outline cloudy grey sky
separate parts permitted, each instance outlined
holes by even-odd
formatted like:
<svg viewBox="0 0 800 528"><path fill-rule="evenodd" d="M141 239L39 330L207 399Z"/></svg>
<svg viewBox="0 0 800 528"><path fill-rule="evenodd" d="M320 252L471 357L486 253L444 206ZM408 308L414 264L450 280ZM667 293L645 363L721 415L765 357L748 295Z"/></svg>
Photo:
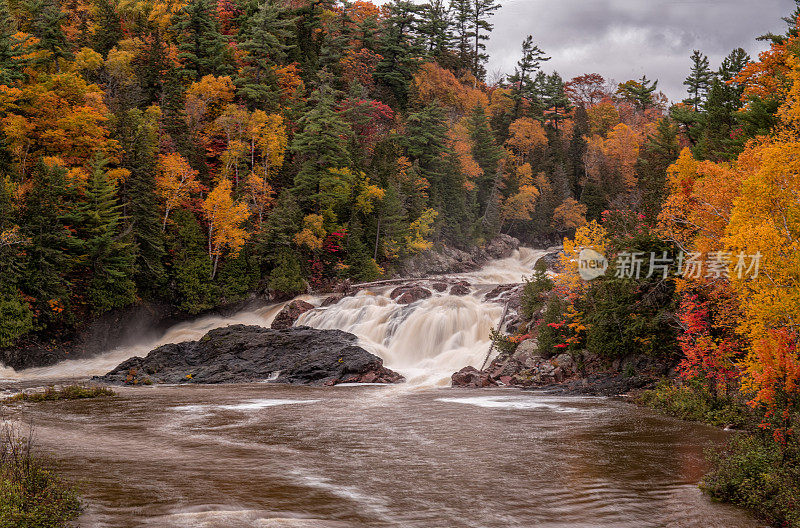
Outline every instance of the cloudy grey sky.
<svg viewBox="0 0 800 528"><path fill-rule="evenodd" d="M699 49L708 55L714 69L733 48L742 47L754 57L766 47L764 43L756 42L754 38L770 31L785 32L785 25L780 18L791 13L795 4L793 0L501 0L503 6L492 19L495 29L488 47L492 58L488 67L491 76L496 72L510 73L518 59L521 42L529 34L552 59L544 67L545 71L556 70L566 79L585 73L599 73L607 78L622 82L645 75L659 79L659 86L673 101L684 98L683 80L688 72L692 50Z"/></svg>

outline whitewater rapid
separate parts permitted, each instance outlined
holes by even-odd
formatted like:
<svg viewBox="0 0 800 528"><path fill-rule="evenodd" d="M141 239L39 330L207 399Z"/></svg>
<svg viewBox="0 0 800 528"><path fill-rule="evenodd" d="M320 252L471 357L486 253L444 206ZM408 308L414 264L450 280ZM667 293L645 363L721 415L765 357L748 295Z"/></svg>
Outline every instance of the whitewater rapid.
<svg viewBox="0 0 800 528"><path fill-rule="evenodd" d="M518 283L532 274L534 263L547 252L522 248L506 259L494 260L476 272L447 275L471 284L470 295L460 296L434 292L431 297L408 305L399 305L389 298L391 286L364 290L329 307L320 307L322 298L304 295L299 298L319 307L299 317L297 324L322 329L339 329L355 334L363 347L383 359L387 367L403 374L412 386L447 386L451 374L467 365L480 367L490 348L489 330L498 325L503 313L503 305L483 301L484 295L496 285ZM268 327L286 303L279 303L229 316L208 316L175 325L158 338L145 339L132 345L122 346L88 359L68 360L52 366L17 371L0 365L0 381L37 381L81 379L104 374L131 357L145 355L154 348L165 344L196 340L212 329L239 324Z"/></svg>

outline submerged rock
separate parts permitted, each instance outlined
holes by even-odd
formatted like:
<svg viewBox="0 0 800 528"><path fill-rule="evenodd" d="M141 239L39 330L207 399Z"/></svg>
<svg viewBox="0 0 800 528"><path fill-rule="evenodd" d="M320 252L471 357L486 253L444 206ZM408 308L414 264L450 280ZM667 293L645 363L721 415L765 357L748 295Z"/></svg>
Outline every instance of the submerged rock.
<svg viewBox="0 0 800 528"><path fill-rule="evenodd" d="M277 330L254 326L235 325L210 331L198 341L164 345L150 352L145 358L135 357L124 362L107 374L93 380L113 384L187 383L219 384L224 383L242 383L268 380L276 383L330 385L342 383L395 383L404 381L402 376L384 367L381 359L358 346L357 336L338 330L320 330L304 327Z"/></svg>
<svg viewBox="0 0 800 528"><path fill-rule="evenodd" d="M390 298L394 300L399 304L410 304L420 300L429 298L432 294L430 291L420 286L412 285L398 287L390 293Z"/></svg>
<svg viewBox="0 0 800 528"><path fill-rule="evenodd" d="M461 296L469 295L471 291L469 283L465 281L461 281L452 286L450 290L450 295Z"/></svg>
<svg viewBox="0 0 800 528"><path fill-rule="evenodd" d="M279 312L271 324L271 328L277 330L286 329L292 327L299 317L306 312L315 308L313 304L300 300L295 300L290 303Z"/></svg>

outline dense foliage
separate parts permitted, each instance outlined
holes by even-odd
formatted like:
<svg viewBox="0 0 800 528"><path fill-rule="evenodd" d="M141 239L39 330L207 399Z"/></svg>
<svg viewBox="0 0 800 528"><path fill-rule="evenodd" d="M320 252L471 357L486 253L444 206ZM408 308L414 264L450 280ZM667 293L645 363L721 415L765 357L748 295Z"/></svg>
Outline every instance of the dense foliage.
<svg viewBox="0 0 800 528"><path fill-rule="evenodd" d="M401 260L442 243L464 247L481 243L503 230L530 242L560 239L610 207L648 206L652 215L664 191L664 169L677 153L678 126L665 116L664 98L647 78L610 87L598 73L569 80L541 71L549 57L527 36L515 72L490 84L486 80L486 42L493 30L492 17L500 7L496 0L369 3L331 0L183 0L176 2L125 0L80 0L76 3L1 1L0 11L0 347L10 345L31 334L59 336L101 313L144 301L168 302L184 312L197 313L265 289L283 296L346 279L365 282L391 272Z"/></svg>

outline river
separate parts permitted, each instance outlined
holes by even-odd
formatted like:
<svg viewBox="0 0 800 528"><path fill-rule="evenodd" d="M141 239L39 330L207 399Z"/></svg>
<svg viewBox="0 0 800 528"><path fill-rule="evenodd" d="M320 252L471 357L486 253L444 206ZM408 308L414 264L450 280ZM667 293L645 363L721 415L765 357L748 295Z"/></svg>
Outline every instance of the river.
<svg viewBox="0 0 800 528"><path fill-rule="evenodd" d="M760 525L738 509L710 502L696 487L705 470L703 449L723 443L728 432L667 418L617 399L567 397L498 389L474 391L446 388L448 375L466 364L481 364L488 349L488 329L500 319L503 307L482 301L482 295L496 284L519 281L539 255L525 249L510 259L493 262L481 271L463 275L473 286L472 296L441 295L402 308L388 299L386 290L377 289L304 315L300 323L323 328L339 328L356 333L364 346L385 359L387 365L405 374L410 382L396 386L291 387L264 383L230 386L169 386L122 388L118 398L15 406L4 418L34 425L36 442L66 476L77 483L87 508L79 523L84 527L428 527L755 527ZM274 305L224 318L208 317L174 327L161 336L143 336L141 341L89 360L68 361L56 366L20 372L0 370L1 385L10 390L103 373L131 355L144 354L157 344L200 338L208 329L233 323L268 324L281 307Z"/></svg>

